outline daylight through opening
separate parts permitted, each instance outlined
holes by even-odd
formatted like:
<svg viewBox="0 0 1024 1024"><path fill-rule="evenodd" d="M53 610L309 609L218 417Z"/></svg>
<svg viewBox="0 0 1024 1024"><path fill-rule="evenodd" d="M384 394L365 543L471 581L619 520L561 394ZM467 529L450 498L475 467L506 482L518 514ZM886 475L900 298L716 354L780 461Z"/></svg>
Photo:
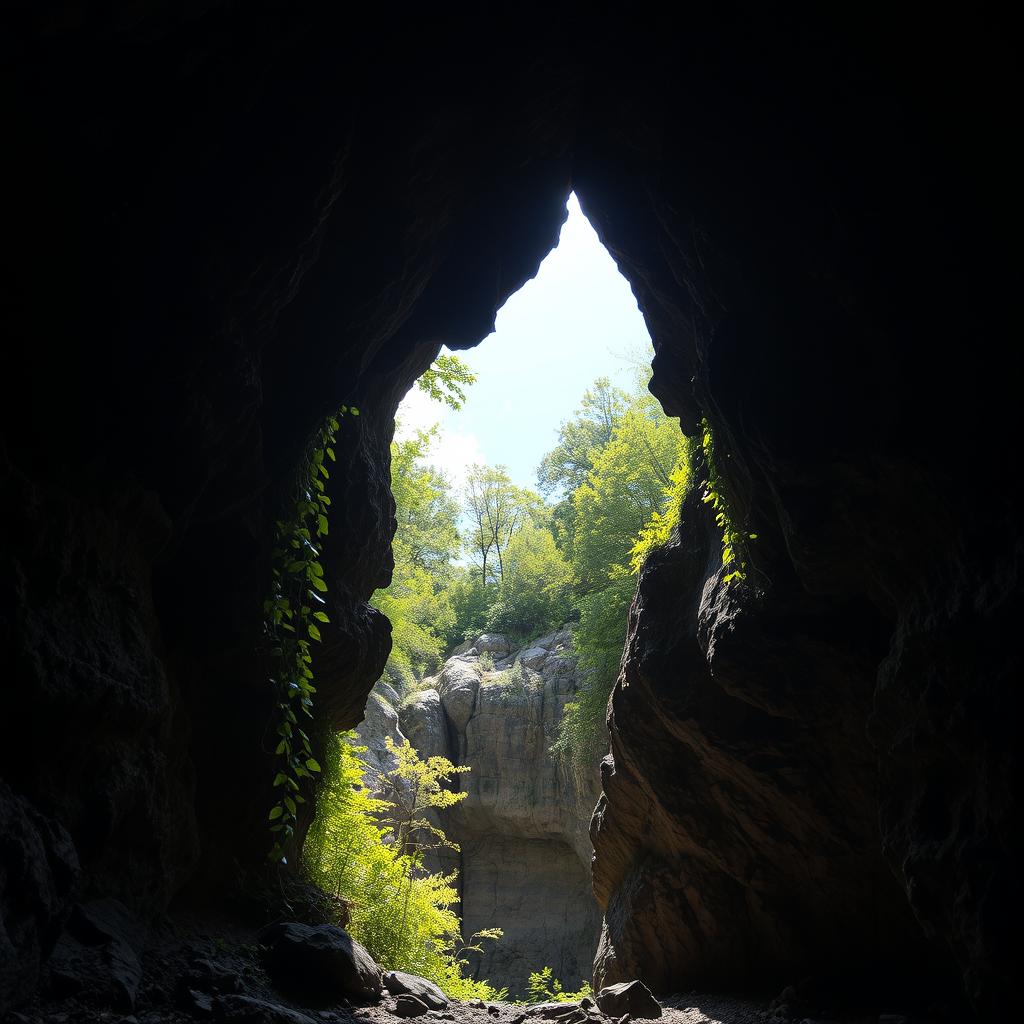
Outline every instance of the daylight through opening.
<svg viewBox="0 0 1024 1024"><path fill-rule="evenodd" d="M608 746L604 712L618 671L637 576L646 554L668 540L693 477L691 444L647 390L653 348L631 290L571 195L559 243L527 284L498 313L495 332L470 352L443 352L399 408L391 455L397 522L394 580L371 602L392 620L393 648L384 674L373 689L362 726L332 744L318 816L305 843L304 860L313 880L341 901L350 930L384 967L423 975L453 996L550 1000L588 992L602 918L592 892L589 823L600 791L599 763Z"/></svg>

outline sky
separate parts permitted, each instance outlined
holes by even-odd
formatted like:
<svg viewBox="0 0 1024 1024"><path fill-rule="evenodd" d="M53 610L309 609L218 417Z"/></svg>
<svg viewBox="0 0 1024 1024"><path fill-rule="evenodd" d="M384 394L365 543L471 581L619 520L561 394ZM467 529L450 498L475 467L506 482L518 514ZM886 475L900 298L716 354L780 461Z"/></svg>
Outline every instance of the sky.
<svg viewBox="0 0 1024 1024"><path fill-rule="evenodd" d="M440 422L440 435L429 460L460 486L468 466L475 462L505 466L516 484L536 489L536 469L544 455L556 444L560 423L573 415L586 388L600 375L628 390L634 383L638 360L649 362L653 352L644 321L628 284L603 246L572 195L558 245L541 264L537 276L507 300L496 316L496 330L473 349L456 353L477 374L477 382L467 389L467 401L459 412L450 410L413 388L398 410L399 437Z"/></svg>

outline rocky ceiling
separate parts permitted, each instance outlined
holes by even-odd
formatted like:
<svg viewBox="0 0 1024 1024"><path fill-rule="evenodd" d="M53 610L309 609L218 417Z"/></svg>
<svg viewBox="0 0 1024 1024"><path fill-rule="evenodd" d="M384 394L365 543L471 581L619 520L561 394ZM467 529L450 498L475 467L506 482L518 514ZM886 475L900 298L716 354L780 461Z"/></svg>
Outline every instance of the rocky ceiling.
<svg viewBox="0 0 1024 1024"><path fill-rule="evenodd" d="M5 250L0 644L7 655L0 749L0 1004L28 993L73 898L101 893L153 914L263 854L270 698L259 644L272 521L311 428L341 401L361 406L359 424L345 422L329 551L334 626L322 658L320 725L353 725L389 648L389 625L364 602L390 576L388 447L395 405L441 344L474 345L555 242L571 187L635 291L656 345L654 392L689 431L705 415L718 433L726 485L758 537L748 586L723 588L704 508L686 507L682 536L643 570L611 717L611 753L595 823L595 886L606 915L598 977L644 976L656 989L774 979L825 966L955 974L985 1020L1009 1002L1020 897L1015 742L1021 531L1014 495L1020 358L1013 250L1018 170L1012 156L1010 38L998 28L854 14L825 23L771 14L696 10L672 25L655 12L524 8L484 22L478 10L340 16L310 5L150 3L11 5L4 17Z"/></svg>

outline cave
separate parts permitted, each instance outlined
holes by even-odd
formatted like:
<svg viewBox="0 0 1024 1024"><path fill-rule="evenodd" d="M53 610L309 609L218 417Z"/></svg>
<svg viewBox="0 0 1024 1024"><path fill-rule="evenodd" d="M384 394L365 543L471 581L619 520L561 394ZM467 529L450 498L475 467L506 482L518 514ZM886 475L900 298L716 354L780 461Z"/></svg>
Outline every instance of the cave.
<svg viewBox="0 0 1024 1024"><path fill-rule="evenodd" d="M8 658L0 755L0 1008L25 1006L50 979L52 950L100 904L151 925L182 907L211 909L238 874L265 862L270 769L263 741L271 700L259 639L275 517L313 429L343 402L361 409L358 425L341 433L330 489L336 512L323 558L334 583L315 711L319 732L356 726L390 649L390 624L366 602L390 577L389 445L397 403L440 349L473 347L555 243L571 190L634 291L656 347L651 391L690 434L707 418L720 444L724 482L758 535L749 588L724 588L711 516L697 499L683 512L694 525L643 567L609 719L611 746L594 823L594 890L605 919L594 971L598 985L640 977L655 992L789 985L807 975L917 978L983 1021L1010 1018L1020 894L1014 727L1021 656L1007 638L1021 610L1021 532L1012 471L1019 374L1013 245L1016 203L1011 41L998 25L901 15L692 10L679 26L609 7L532 9L491 26L479 12L340 13L303 6L115 4L6 12L7 175L1 636Z"/></svg>

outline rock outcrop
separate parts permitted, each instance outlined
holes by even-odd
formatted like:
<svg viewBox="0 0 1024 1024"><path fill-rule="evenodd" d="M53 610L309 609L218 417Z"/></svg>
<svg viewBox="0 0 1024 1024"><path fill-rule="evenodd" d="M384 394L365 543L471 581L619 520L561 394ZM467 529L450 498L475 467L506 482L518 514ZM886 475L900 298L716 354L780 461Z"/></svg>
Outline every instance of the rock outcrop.
<svg viewBox="0 0 1024 1024"><path fill-rule="evenodd" d="M564 706L577 692L580 678L568 631L560 631L532 642L521 651L513 651L501 636L483 636L447 661L438 677L425 680L426 688L411 696L399 709L401 728L422 755L440 754L472 770L456 779L467 798L441 814L440 825L462 851L453 864L459 868L464 937L486 927L502 927L505 936L473 960L474 975L509 988L513 995L525 994L529 972L548 966L570 989L589 979L601 921L591 888L589 821L599 792L597 765L591 773L568 769L549 751Z"/></svg>

